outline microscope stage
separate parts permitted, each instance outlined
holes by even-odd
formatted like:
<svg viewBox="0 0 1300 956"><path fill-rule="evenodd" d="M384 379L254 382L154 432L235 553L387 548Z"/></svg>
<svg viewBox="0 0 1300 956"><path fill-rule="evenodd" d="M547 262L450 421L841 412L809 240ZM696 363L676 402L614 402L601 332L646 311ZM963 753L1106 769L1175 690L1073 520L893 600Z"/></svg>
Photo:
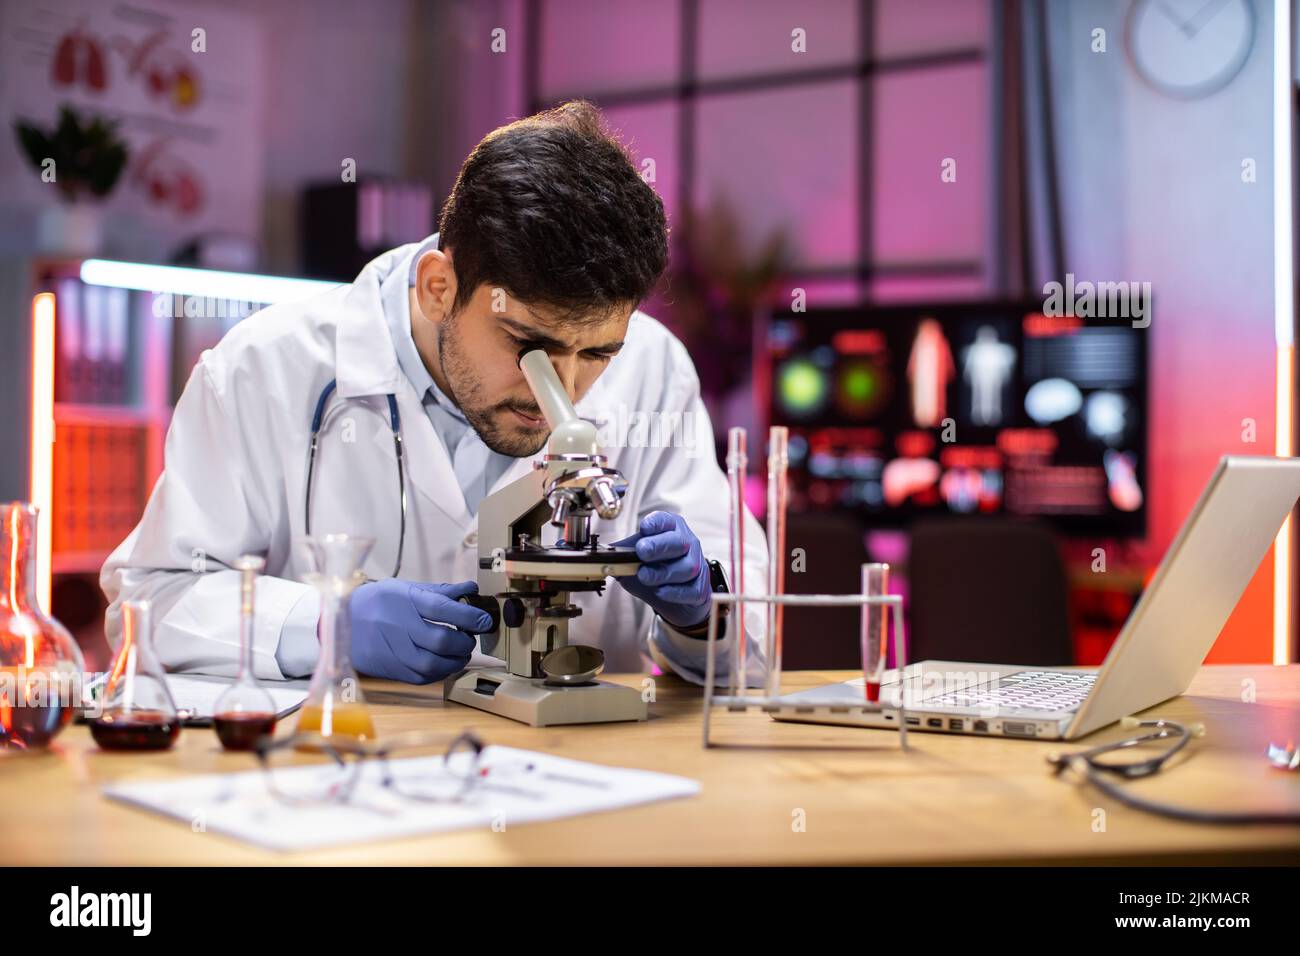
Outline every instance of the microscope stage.
<svg viewBox="0 0 1300 956"><path fill-rule="evenodd" d="M576 581L599 580L604 578L635 575L641 564L633 548L604 546L593 548L566 548L562 547L511 549L504 554L504 573L511 578L533 578L560 581L571 580Z"/></svg>

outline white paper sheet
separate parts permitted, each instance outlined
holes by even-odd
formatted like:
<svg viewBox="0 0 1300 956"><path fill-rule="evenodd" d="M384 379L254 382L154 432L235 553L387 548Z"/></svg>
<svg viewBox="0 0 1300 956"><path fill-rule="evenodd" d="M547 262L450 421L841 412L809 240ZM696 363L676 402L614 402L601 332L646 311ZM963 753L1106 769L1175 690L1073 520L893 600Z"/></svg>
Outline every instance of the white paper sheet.
<svg viewBox="0 0 1300 956"><path fill-rule="evenodd" d="M382 786L380 765L372 759L363 766L361 779L347 803L288 805L270 794L262 771L149 781L128 781L104 788L106 797L174 818L195 829L224 834L271 850L296 851L471 828L498 829L692 796L700 791L700 784L692 779L646 771L610 767L502 746L488 746L481 755L479 785L457 802L433 803L412 800ZM390 761L393 772L418 775L422 792L446 793L450 797L460 792L461 779L446 770L442 756L432 756ZM331 769L323 764L290 768L276 779L285 790L303 793Z"/></svg>
<svg viewBox="0 0 1300 956"><path fill-rule="evenodd" d="M166 675L167 684L177 708L186 720L212 718L217 700L221 693L233 683L230 679L213 676L171 673ZM261 682L261 686L272 696L279 717L283 717L297 709L307 696L309 682L305 679L286 682Z"/></svg>

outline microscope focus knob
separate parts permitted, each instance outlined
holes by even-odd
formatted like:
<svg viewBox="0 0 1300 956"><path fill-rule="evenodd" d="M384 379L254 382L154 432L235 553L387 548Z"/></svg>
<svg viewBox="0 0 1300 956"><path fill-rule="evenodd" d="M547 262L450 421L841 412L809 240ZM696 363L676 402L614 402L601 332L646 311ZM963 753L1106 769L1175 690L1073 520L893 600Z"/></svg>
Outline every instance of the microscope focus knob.
<svg viewBox="0 0 1300 956"><path fill-rule="evenodd" d="M488 614L492 623L490 630L486 633L494 633L498 631L500 626L500 609L498 601L495 597L475 593L459 598L460 603L472 606Z"/></svg>
<svg viewBox="0 0 1300 956"><path fill-rule="evenodd" d="M509 628L518 628L523 624L526 614L525 606L519 598L509 597L502 602L502 620Z"/></svg>

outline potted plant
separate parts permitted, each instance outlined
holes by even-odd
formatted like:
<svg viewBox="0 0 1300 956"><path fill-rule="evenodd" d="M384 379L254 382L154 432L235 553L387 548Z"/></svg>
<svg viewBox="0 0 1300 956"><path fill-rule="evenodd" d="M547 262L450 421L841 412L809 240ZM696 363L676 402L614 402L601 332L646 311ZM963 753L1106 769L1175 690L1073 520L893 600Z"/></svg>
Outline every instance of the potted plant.
<svg viewBox="0 0 1300 956"><path fill-rule="evenodd" d="M38 226L38 243L43 251L89 256L98 252L102 234L101 212L98 203L108 196L120 178L129 157L128 147L118 134L117 124L98 117L82 118L69 105L60 109L58 123L50 130L20 119L13 124L22 151L43 181L55 187L59 201L49 203L43 208Z"/></svg>

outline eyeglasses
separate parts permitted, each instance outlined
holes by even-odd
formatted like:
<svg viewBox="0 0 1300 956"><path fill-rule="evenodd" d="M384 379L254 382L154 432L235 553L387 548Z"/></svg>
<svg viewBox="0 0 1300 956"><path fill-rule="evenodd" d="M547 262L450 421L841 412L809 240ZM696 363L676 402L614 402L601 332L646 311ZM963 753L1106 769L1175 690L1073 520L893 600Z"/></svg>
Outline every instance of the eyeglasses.
<svg viewBox="0 0 1300 956"><path fill-rule="evenodd" d="M377 779L367 780L367 786L378 785L384 791L411 800L429 803L462 803L478 785L482 774L480 765L485 744L470 731L455 736L418 732L396 735L373 743L346 737L326 737L313 733L302 733L279 739L263 737L254 748L269 791L278 801L295 806L353 803L368 764L376 769ZM442 750L442 761L403 760L399 763L389 762L392 757L414 757L417 750ZM294 756L303 750L328 755L328 763L303 765Z"/></svg>

